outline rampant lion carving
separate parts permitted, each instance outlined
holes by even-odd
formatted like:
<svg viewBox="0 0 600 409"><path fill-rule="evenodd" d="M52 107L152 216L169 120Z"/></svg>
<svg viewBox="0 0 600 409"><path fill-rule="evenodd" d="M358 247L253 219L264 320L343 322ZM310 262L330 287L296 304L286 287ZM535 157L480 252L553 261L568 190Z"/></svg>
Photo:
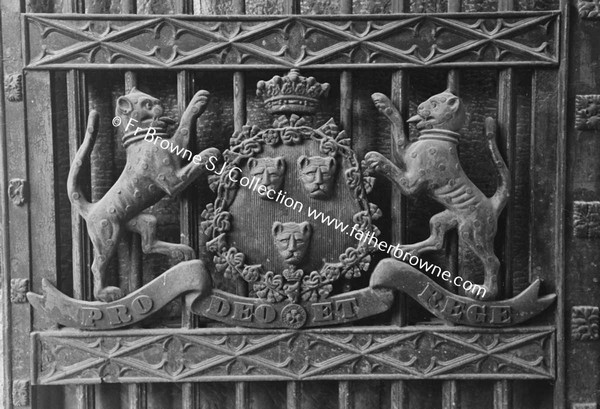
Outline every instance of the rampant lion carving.
<svg viewBox="0 0 600 409"><path fill-rule="evenodd" d="M509 174L495 141L495 121L489 117L486 121L486 133L491 154L500 177L500 183L495 194L490 198L486 197L466 175L460 164L457 151L458 132L465 122L465 111L460 99L447 90L428 99L418 106L418 113L406 122L414 123L421 132L418 140L409 143L404 133L402 116L385 95L377 93L372 96L376 106L392 122L392 133L397 142L399 163L395 164L377 152L370 152L364 157L367 167L387 177L406 195L412 195L421 190L426 191L429 196L444 206L446 210L433 216L430 221L431 234L425 241L399 247L404 251L416 255L426 251L442 249L446 231L457 228L460 242L472 250L483 263L484 274L485 299L494 299L498 294L499 261L494 252L494 239L497 228L497 220L508 199L510 186Z"/></svg>
<svg viewBox="0 0 600 409"><path fill-rule="evenodd" d="M189 260L195 257L194 249L186 245L161 241L156 238L157 219L152 215L140 212L156 203L166 194L175 195L191 184L206 168L201 161L193 161L183 167L179 156L143 140L149 129L154 128L156 136L167 137L166 126L174 120L163 116L163 107L158 99L133 88L130 93L117 99L116 115L120 118L123 131L123 143L126 148L127 158L125 167L119 178L102 199L95 203L88 202L77 180L84 160L89 157L98 133L98 113L94 110L90 112L85 138L74 159L67 181L69 198L76 211L86 220L88 233L94 247L94 258L92 266L95 299L107 302L123 297L120 288L106 285L107 268L111 259L115 254L119 240L125 229L141 235L142 249L144 253L159 253ZM196 93L181 118L180 126L170 140L175 146L186 147L197 118L206 109L209 93L203 90ZM209 148L199 154L203 161L212 156L221 156L216 148ZM127 131L131 120L135 121L134 130Z"/></svg>

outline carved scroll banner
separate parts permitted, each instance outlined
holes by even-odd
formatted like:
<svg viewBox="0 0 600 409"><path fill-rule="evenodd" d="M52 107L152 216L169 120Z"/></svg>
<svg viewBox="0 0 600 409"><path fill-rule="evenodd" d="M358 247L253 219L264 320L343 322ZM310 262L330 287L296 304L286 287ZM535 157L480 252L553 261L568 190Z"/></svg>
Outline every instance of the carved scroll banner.
<svg viewBox="0 0 600 409"><path fill-rule="evenodd" d="M434 315L446 321L458 324L481 327L506 327L521 323L534 317L546 309L554 302L556 295L551 294L538 298L538 294L541 281L537 279L521 293L513 298L500 301L480 301L457 295L445 289L423 273L407 264L393 259L384 259L376 266L370 281L370 286L375 289L384 288L399 290L413 298Z"/></svg>
<svg viewBox="0 0 600 409"><path fill-rule="evenodd" d="M159 310L172 300L182 294L192 291L198 296L206 296L212 286L210 275L200 260L192 260L180 263L167 271L144 286L121 299L110 303L82 301L68 297L55 288L49 281L43 279L42 286L43 296L28 291L27 298L33 307L47 315L51 321L64 326L88 330L102 330L119 328L137 323Z"/></svg>
<svg viewBox="0 0 600 409"><path fill-rule="evenodd" d="M196 293L188 295L186 302L191 311L197 314L233 325L249 327L270 328L287 328L296 329L302 327L315 327L347 323L371 316L388 310L393 303L393 291L385 289L364 288L359 290L337 295L320 302L297 304L292 303L280 304L267 303L257 298L242 297L215 289L209 297L203 298Z"/></svg>

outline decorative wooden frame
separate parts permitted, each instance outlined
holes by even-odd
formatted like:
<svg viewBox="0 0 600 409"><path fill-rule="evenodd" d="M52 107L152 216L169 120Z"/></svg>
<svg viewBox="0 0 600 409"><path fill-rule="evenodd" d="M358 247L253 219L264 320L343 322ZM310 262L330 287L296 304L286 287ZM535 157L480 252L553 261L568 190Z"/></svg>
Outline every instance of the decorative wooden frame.
<svg viewBox="0 0 600 409"><path fill-rule="evenodd" d="M9 226L7 206L0 206L4 215L1 236L5 251L11 258L3 257L3 270L12 274L5 274L5 284L10 283L11 277L32 277L32 272L36 271L33 289L39 288L40 277L53 278L51 272L40 268L56 262L52 246L56 239L55 229L42 223L46 228L38 231L38 238L31 243L28 236L31 226L36 226L48 212L54 212L52 185L54 181L52 151L38 151L36 160L31 163L29 154L53 135L44 131L44 126L51 122L50 97L51 93L50 70L68 68L69 104L75 115L69 119L70 135L81 130L80 111L86 105L84 73L79 69L163 69L184 70L186 66L167 66L155 63L105 64L78 64L60 62L51 57L35 68L28 57L34 48L23 42L17 49L18 54L27 52L27 61L3 59L4 72L19 72L24 68L30 70L22 86L32 101L21 104L4 104L3 114L17 123L9 139L4 128L0 140L4 152L16 152L14 159L2 158L3 204L8 204L6 192L8 177L25 176L29 173L44 175L31 181L33 202L12 213ZM532 166L532 178L565 181L565 145L566 119L554 116L555 112L564 112L567 65L558 62L568 60L568 47L562 46L559 55L549 61L529 60L491 62L450 62L438 60L427 64L401 63L381 64L377 67L395 69L393 85L408 84L403 67L504 67L500 75L498 116L506 121L507 150L509 157L515 123L514 102L514 67L529 65L537 68L558 67L553 72L535 68L533 75L532 104L532 136L540 153L532 153L532 160L538 167ZM548 185L531 192L532 211L541 217L534 222L536 228L535 239L552 237L552 259L541 248L531 252L531 275L552 278L555 287L563 288L564 274L564 237L563 232L564 185ZM20 334L33 330L43 331L48 327L42 317L28 315L25 304L11 310L4 306L4 343L11 349L6 352L6 359L10 366L5 384L5 400L10 400L11 376L20 379L28 376L29 368L16 364L23 355L29 353L29 346L23 344ZM563 408L566 401L564 374L564 294L560 291L556 314L556 382L554 398L555 408ZM244 77L240 71L258 68L254 65L212 65L200 66L204 71L225 68L234 70L236 127L240 128L244 121ZM20 32L23 27L18 3L6 5L8 11L3 20L3 32L10 33L3 41L18 44L21 34L26 41L41 38ZM555 26L554 44L567 44L568 1L561 0L561 11L553 12L561 22ZM458 401L457 386L453 377L444 382L444 408ZM190 75L181 70L178 74L178 97L184 101L189 97ZM247 384L241 381L236 387L236 399L240 407L246 407L248 396ZM340 407L350 407L351 397L348 383L343 380L340 384ZM496 402L510 395L510 385L500 379L494 388ZM352 96L351 73L342 70L342 91L345 96ZM85 247L78 242L73 261L81 268L85 257ZM392 98L396 104L406 107L407 102L405 89L400 88ZM343 102L341 115L343 127L352 127L347 103ZM392 384L392 392L401 402L405 389L400 379ZM319 68L368 68L374 65L364 64L323 65ZM77 281L74 286L76 296L85 298L85 282ZM184 389L185 402L192 402L193 386L186 382ZM260 65L260 68L291 68L293 64L277 62L276 65ZM289 382L288 391L292 396L299 393L299 383ZM449 1L449 11L460 12L460 2ZM450 71L449 84L456 86L457 71ZM181 228L186 241L194 238L189 229ZM112 16L111 20L141 19L134 16ZM352 7L346 1L342 7L342 13L351 13ZM510 2L500 2L499 10L511 9ZM103 17L86 15L71 18L85 20ZM394 0L394 11L403 11L403 5ZM127 72L127 81L135 83L135 73ZM402 326L406 323L397 315L392 321ZM91 399L84 389L77 389L84 399ZM74 237L81 233L80 226L74 223ZM41 18L59 18L63 15L40 15ZM512 17L524 16L528 13L506 13ZM39 121L25 122L25 117L34 117ZM184 210L189 211L188 200L184 199ZM9 286L3 285L5 301ZM144 394L137 389L133 399ZM185 11L185 2L181 2L180 13ZM243 6L237 5L236 12L243 12ZM94 40L92 45L102 44L102 40ZM454 13L438 16L452 18ZM505 14L491 12L491 17ZM26 25L32 15L25 15ZM71 29L70 35L81 35ZM297 12L297 7L293 6L288 9ZM74 12L76 2L70 2ZM76 137L71 136L71 142L77 142ZM394 220L395 228L400 221Z"/></svg>
<svg viewBox="0 0 600 409"><path fill-rule="evenodd" d="M271 69L300 68L307 69L442 67L464 66L475 67L520 66L557 66L559 58L560 13L556 12L409 14L367 16L238 16L234 19L223 16L139 16L26 14L23 29L27 34L26 69L95 69L110 68L133 69L208 69L223 68L249 70L258 68ZM415 43L415 37L420 30L434 33ZM301 50L297 55L290 43L302 41ZM52 47L57 42L61 47Z"/></svg>
<svg viewBox="0 0 600 409"><path fill-rule="evenodd" d="M230 329L115 331L94 334L68 331L36 333L32 335L32 350L33 384L44 385L75 384L167 382L322 380L343 380L382 379L555 379L555 342L554 329L549 327L531 327L508 329L501 332L461 327L418 327L370 327L296 331L258 330L235 328Z"/></svg>

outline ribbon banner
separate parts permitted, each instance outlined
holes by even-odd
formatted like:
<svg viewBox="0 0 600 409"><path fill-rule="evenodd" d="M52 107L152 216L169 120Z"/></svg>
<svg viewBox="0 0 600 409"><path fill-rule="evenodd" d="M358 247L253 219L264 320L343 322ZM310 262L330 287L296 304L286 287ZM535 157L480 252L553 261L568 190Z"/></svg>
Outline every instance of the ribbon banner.
<svg viewBox="0 0 600 409"><path fill-rule="evenodd" d="M60 325L85 330L97 330L116 329L137 323L159 310L176 297L186 293L186 305L192 312L230 325L260 328L285 328L294 329L343 324L359 320L387 311L393 303L394 290L403 292L413 298L434 315L450 323L479 327L506 327L515 325L530 319L539 314L554 302L556 295L552 294L539 298L540 279L536 280L524 291L511 299L499 301L480 301L451 293L423 273L407 264L394 259L384 259L377 265L371 277L370 287L346 293L339 294L318 302L296 304L287 302L273 304L256 298L242 297L212 288L211 276L200 260L193 260L180 263L144 286L121 299L108 303L76 300L63 294L45 279L42 283L43 296L29 292L27 296L32 306L43 313L52 321Z"/></svg>
<svg viewBox="0 0 600 409"><path fill-rule="evenodd" d="M336 295L318 302L296 304L292 303L269 303L257 298L242 297L215 289L209 297L203 298L194 293L187 296L186 303L193 313L197 314L232 325L262 328L288 328L297 329L303 327L317 327L347 323L368 317L388 310L393 302L393 290L364 288L359 290Z"/></svg>
<svg viewBox="0 0 600 409"><path fill-rule="evenodd" d="M530 319L539 314L547 308L554 302L556 295L552 294L537 298L541 282L538 278L520 294L510 299L499 301L480 301L470 298L457 295L445 289L423 273L409 265L394 259L389 258L381 261L376 267L371 277L370 287L376 289L384 288L402 291L408 295L437 317L451 323L480 327L506 327L515 325Z"/></svg>
<svg viewBox="0 0 600 409"><path fill-rule="evenodd" d="M146 318L180 295L192 291L199 296L205 296L210 292L212 285L210 274L199 259L180 263L170 269L139 289L120 299L109 303L84 301L71 298L62 293L46 280L42 282L43 296L30 292L26 294L30 303L36 310L41 311L51 320L63 326L87 330L103 330L120 328L134 324Z"/></svg>

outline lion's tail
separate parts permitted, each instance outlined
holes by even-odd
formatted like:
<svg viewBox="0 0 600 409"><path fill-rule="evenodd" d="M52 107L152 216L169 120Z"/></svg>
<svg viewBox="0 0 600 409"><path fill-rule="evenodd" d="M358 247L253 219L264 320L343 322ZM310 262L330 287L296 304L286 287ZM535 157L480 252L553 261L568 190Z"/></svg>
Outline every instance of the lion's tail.
<svg viewBox="0 0 600 409"><path fill-rule="evenodd" d="M509 171L499 151L496 140L497 130L496 122L493 118L489 117L485 121L485 130L489 148L492 156L493 161L498 172L498 186L496 191L490 200L497 215L501 212L505 206L510 195L510 186L511 184Z"/></svg>
<svg viewBox="0 0 600 409"><path fill-rule="evenodd" d="M82 166L85 160L87 160L95 143L98 131L99 115L96 110L92 110L89 115L87 124L86 133L83 141L75 156L68 175L67 184L68 197L72 205L84 219L87 217L91 203L87 201L83 192L77 180Z"/></svg>

